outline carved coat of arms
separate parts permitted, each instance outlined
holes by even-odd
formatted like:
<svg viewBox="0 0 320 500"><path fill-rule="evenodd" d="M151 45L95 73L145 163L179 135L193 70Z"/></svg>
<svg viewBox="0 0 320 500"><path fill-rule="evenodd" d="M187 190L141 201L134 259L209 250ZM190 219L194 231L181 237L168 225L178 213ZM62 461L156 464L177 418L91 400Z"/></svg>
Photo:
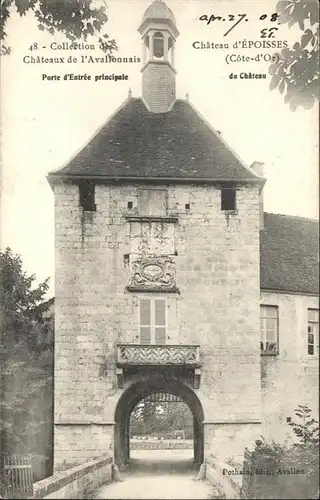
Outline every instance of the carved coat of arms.
<svg viewBox="0 0 320 500"><path fill-rule="evenodd" d="M144 258L140 258L133 261L131 267L131 287L143 289L172 289L176 288L175 279L175 263L170 257L145 257Z"/></svg>

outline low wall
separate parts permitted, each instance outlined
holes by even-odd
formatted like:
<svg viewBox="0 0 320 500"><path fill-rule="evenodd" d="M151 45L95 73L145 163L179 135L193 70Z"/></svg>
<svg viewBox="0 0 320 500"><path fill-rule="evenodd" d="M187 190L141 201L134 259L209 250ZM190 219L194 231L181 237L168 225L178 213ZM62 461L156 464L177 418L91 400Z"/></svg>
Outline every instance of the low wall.
<svg viewBox="0 0 320 500"><path fill-rule="evenodd" d="M193 440L142 440L130 439L130 450L160 450L181 449L193 449Z"/></svg>
<svg viewBox="0 0 320 500"><path fill-rule="evenodd" d="M102 485L112 480L112 465L113 461L112 457L105 457L68 469L57 473L49 477L34 484L34 499L41 499L51 498L55 499L73 499L86 498L85 495Z"/></svg>
<svg viewBox="0 0 320 500"><path fill-rule="evenodd" d="M217 486L218 490L228 499L240 499L241 497L242 475L235 474L236 468L224 463L216 461L211 458L207 458L205 462L206 478L211 484Z"/></svg>

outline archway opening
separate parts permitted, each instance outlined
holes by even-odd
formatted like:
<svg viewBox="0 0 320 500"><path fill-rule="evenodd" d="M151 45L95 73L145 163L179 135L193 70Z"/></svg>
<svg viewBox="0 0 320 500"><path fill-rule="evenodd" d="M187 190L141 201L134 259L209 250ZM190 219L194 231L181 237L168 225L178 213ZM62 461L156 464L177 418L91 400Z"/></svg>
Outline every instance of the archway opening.
<svg viewBox="0 0 320 500"><path fill-rule="evenodd" d="M177 458L182 468L182 461L197 468L203 461L203 422L204 418L202 406L195 392L181 381L157 376L146 378L132 384L124 392L120 398L115 413L115 461L121 468L130 464L144 462L144 467L154 461L154 467L166 467Z"/></svg>
<svg viewBox="0 0 320 500"><path fill-rule="evenodd" d="M152 462L156 464L161 460L162 470L167 466L177 468L177 461L180 468L184 465L181 463L192 465L194 457L194 421L192 412L186 402L180 397L170 393L157 392L145 397L137 403L132 412L130 418L129 436L130 442L130 459L134 459L138 465L142 461L148 461L152 470Z"/></svg>

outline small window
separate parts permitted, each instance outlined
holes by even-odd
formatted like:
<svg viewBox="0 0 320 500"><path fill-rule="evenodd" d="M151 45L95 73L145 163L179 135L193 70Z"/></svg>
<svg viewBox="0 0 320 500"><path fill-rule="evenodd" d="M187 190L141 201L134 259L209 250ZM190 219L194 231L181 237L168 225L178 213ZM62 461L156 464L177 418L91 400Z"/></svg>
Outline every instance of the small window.
<svg viewBox="0 0 320 500"><path fill-rule="evenodd" d="M154 56L157 58L163 58L164 54L164 37L162 33L160 32L156 32L154 35L153 40Z"/></svg>
<svg viewBox="0 0 320 500"><path fill-rule="evenodd" d="M166 190L156 189L140 189L139 192L139 211L140 215L151 216L165 216L167 211L166 210Z"/></svg>
<svg viewBox="0 0 320 500"><path fill-rule="evenodd" d="M221 210L228 211L232 211L236 210L236 190L232 188L223 188L225 189L221 189Z"/></svg>
<svg viewBox="0 0 320 500"><path fill-rule="evenodd" d="M145 299L140 299L139 306L139 331L141 344L166 344L166 299L150 298Z"/></svg>
<svg viewBox="0 0 320 500"><path fill-rule="evenodd" d="M278 354L278 306L272 306L260 305L260 347L261 353L266 354Z"/></svg>
<svg viewBox="0 0 320 500"><path fill-rule="evenodd" d="M307 345L307 349L308 355L313 356L318 355L319 347L319 310L315 309L308 309L308 322Z"/></svg>
<svg viewBox="0 0 320 500"><path fill-rule="evenodd" d="M89 180L85 180L80 182L79 187L79 202L84 211L94 211L96 210L95 199L95 185L94 181Z"/></svg>

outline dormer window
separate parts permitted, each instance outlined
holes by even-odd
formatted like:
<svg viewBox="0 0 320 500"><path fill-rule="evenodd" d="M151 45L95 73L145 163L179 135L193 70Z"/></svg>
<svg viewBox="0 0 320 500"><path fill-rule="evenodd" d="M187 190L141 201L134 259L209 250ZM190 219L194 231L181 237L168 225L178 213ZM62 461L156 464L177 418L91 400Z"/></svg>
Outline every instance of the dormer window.
<svg viewBox="0 0 320 500"><path fill-rule="evenodd" d="M82 206L83 211L96 211L95 198L95 185L94 181L90 180L82 180L79 184L79 203L81 208Z"/></svg>
<svg viewBox="0 0 320 500"><path fill-rule="evenodd" d="M222 188L221 191L221 210L228 211L235 211L236 209L236 190L233 188Z"/></svg>
<svg viewBox="0 0 320 500"><path fill-rule="evenodd" d="M139 197L139 216L158 216L162 217L166 216L167 212L167 194L166 190L160 189L140 189L138 197Z"/></svg>

